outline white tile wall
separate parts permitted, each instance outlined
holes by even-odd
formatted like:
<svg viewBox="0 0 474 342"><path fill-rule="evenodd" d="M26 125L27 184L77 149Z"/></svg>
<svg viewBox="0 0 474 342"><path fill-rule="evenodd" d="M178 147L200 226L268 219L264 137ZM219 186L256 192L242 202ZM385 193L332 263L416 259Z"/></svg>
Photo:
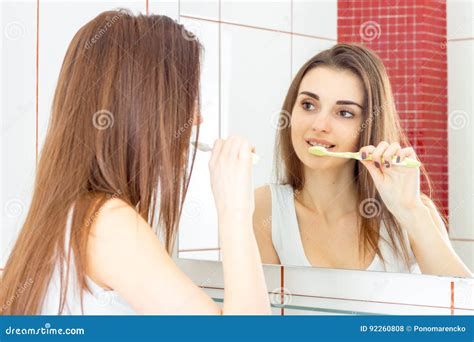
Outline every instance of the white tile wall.
<svg viewBox="0 0 474 342"><path fill-rule="evenodd" d="M279 112L290 83L290 36L282 33L245 28L222 24L222 64L221 68L222 80L221 92L222 96L221 114L223 136L238 134L243 136L250 140L255 147L260 159L254 168L254 185L258 186L270 180L273 158L273 147Z"/></svg>
<svg viewBox="0 0 474 342"><path fill-rule="evenodd" d="M329 48L338 42L335 40L314 38L305 36L293 35L292 50L292 78L293 78L306 61L318 53Z"/></svg>
<svg viewBox="0 0 474 342"><path fill-rule="evenodd" d="M175 0L151 0L153 1L149 1L149 14L154 14L165 15L176 20L179 20L179 2ZM180 2L183 3L183 1Z"/></svg>
<svg viewBox="0 0 474 342"><path fill-rule="evenodd" d="M447 21L448 39L447 43L448 63L448 139L449 163L448 167L449 175L449 202L450 236L453 246L459 255L472 271L474 267L474 160L474 101L472 95L474 87L474 67L472 62L474 58L474 5L471 1L447 0Z"/></svg>
<svg viewBox="0 0 474 342"><path fill-rule="evenodd" d="M448 113L449 185L450 223L451 227L450 236L454 238L465 238L474 239L474 223L472 213L474 206L474 183L473 179L474 169L474 159L467 156L474 156L474 123L473 114L474 102L472 96L472 90L474 86L474 68L472 62L474 55L474 39L462 41L448 41Z"/></svg>
<svg viewBox="0 0 474 342"><path fill-rule="evenodd" d="M474 242L469 240L451 240L452 245L458 255L463 261L466 265L471 271L474 270Z"/></svg>
<svg viewBox="0 0 474 342"><path fill-rule="evenodd" d="M447 0L447 35L448 39L459 39L473 37L474 29L473 31L474 21L473 19L474 15L474 2L467 0Z"/></svg>
<svg viewBox="0 0 474 342"><path fill-rule="evenodd" d="M219 20L219 0L179 0L180 11L180 15L185 16L189 16L202 18L214 20Z"/></svg>
<svg viewBox="0 0 474 342"><path fill-rule="evenodd" d="M469 279L461 279L455 283L454 290L454 307L461 309L467 309L474 310L474 282Z"/></svg>
<svg viewBox="0 0 474 342"><path fill-rule="evenodd" d="M325 0L305 1L307 0L293 0L293 32L328 39L337 40L337 1Z"/></svg>
<svg viewBox="0 0 474 342"><path fill-rule="evenodd" d="M269 29L290 32L291 28L291 0L268 0L250 1L222 0L221 5L221 20L225 22L237 23L242 25L246 25Z"/></svg>
<svg viewBox="0 0 474 342"><path fill-rule="evenodd" d="M26 216L31 199L35 167L36 132L35 91L36 7L34 3L19 2L0 2L0 40L1 44L0 65L0 105L1 111L0 146L1 162L0 172L1 176L0 191L1 195L0 267L4 265L23 222Z"/></svg>
<svg viewBox="0 0 474 342"><path fill-rule="evenodd" d="M198 152L195 162L189 190L185 204L180 224L179 243L179 249L212 248L218 248L218 240L217 217L210 182L208 164L210 153ZM217 66L219 61L219 39L218 24L213 22L192 19L182 18L181 23L196 35L205 48L202 64L201 89L201 110L204 121L200 127L200 135L199 140L212 145L219 136L219 74Z"/></svg>

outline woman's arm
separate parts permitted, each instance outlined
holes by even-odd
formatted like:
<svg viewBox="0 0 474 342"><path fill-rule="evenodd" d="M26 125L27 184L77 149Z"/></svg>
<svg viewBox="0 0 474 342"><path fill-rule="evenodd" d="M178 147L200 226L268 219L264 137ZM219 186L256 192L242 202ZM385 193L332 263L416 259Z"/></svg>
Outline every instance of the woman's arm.
<svg viewBox="0 0 474 342"><path fill-rule="evenodd" d="M382 140L377 147L371 145L362 147L359 152L372 155L372 160L362 159L361 163L367 168L373 180L379 194L384 203L400 224L408 233L411 245L421 271L426 274L468 277L472 277L472 274L453 249L442 220L431 200L420 192L420 168L409 168L392 165L395 157L400 163L406 158L418 159L412 147L401 148L399 142L389 143Z"/></svg>
<svg viewBox="0 0 474 342"><path fill-rule="evenodd" d="M266 315L271 313L268 292L265 281L262 264L258 248L254 234L252 230L252 223L251 216L239 220L229 217L219 217L219 225L225 225L227 229L220 234L225 290L223 312L227 314L243 315L248 314L261 314ZM238 232L238 230L244 230L244 232Z"/></svg>
<svg viewBox="0 0 474 342"><path fill-rule="evenodd" d="M218 214L221 250L223 259L225 293L224 304L224 312L230 314L271 314L269 299L258 248L252 226L252 216L255 209L255 202L252 183L252 147L246 140L234 136L225 141L219 139L215 142L209 165L211 177L211 184Z"/></svg>
<svg viewBox="0 0 474 342"><path fill-rule="evenodd" d="M402 227L408 231L411 246L421 270L423 274L444 275L448 276L473 277L473 274L455 252L451 244L444 224L431 200L425 196L421 196L425 205L415 208L399 218Z"/></svg>

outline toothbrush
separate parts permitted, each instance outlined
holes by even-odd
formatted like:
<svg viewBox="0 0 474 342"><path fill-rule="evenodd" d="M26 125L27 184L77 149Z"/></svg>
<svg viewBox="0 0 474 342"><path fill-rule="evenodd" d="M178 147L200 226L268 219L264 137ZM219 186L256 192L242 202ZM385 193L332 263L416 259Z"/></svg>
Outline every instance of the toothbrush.
<svg viewBox="0 0 474 342"><path fill-rule="evenodd" d="M212 151L212 148L208 144L200 142L196 142L194 141L190 143L199 150L203 152L208 152ZM258 155L252 152L252 160L253 164L256 164L259 160L260 159Z"/></svg>
<svg viewBox="0 0 474 342"><path fill-rule="evenodd" d="M360 156L359 152L334 152L328 151L325 147L321 146L313 146L308 149L308 152L314 155L319 156L329 156L345 158L352 159L362 160L361 156ZM398 163L396 161L396 156L392 160L392 164L398 166L402 166L410 168L418 168L421 164L419 161L411 158L406 158L402 161ZM365 160L373 160L370 153ZM384 162L382 156L382 163Z"/></svg>

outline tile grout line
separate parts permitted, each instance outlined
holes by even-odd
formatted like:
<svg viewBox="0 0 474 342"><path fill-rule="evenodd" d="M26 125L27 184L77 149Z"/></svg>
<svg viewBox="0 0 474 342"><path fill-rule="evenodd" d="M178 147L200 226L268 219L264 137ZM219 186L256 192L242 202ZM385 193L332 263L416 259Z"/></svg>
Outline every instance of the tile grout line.
<svg viewBox="0 0 474 342"><path fill-rule="evenodd" d="M246 28L259 30L285 34L310 38L324 40L337 42L337 39L327 37L317 36L312 35L308 34L293 32L282 30L268 28L256 26L231 22L223 21L219 19L218 20L200 17L187 15L182 15L180 16L187 19L191 19L211 22Z"/></svg>

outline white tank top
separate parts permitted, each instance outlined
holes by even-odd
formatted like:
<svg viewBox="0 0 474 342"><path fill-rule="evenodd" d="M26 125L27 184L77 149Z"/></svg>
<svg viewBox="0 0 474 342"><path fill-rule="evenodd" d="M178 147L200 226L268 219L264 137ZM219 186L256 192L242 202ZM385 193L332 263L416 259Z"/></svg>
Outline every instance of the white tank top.
<svg viewBox="0 0 474 342"><path fill-rule="evenodd" d="M116 291L108 290L104 289L85 274L86 280L93 294L83 289L83 307L84 311L81 310L80 294L76 272L73 253L71 253L71 258L66 299L62 315L137 315L127 302L120 297ZM54 270L43 301L41 315L58 315L60 306L60 285L59 260ZM70 233L72 221L73 206L69 211L67 220L65 246L66 250L69 245ZM66 272L66 260L64 263L64 272Z"/></svg>
<svg viewBox="0 0 474 342"><path fill-rule="evenodd" d="M274 247L282 265L295 266L312 266L305 254L298 224L294 200L294 192L291 185L269 184L271 190L272 210L272 240ZM404 231L404 237L407 244L410 258L410 268L408 269L403 261L396 254L391 246L384 239L379 239L379 248L385 260L385 265L377 254L366 271L379 271L409 273L417 273L422 274L420 270L410 246L408 236L406 231ZM391 241L385 226L382 220L380 233L387 241ZM400 247L400 243L396 239L397 247Z"/></svg>

